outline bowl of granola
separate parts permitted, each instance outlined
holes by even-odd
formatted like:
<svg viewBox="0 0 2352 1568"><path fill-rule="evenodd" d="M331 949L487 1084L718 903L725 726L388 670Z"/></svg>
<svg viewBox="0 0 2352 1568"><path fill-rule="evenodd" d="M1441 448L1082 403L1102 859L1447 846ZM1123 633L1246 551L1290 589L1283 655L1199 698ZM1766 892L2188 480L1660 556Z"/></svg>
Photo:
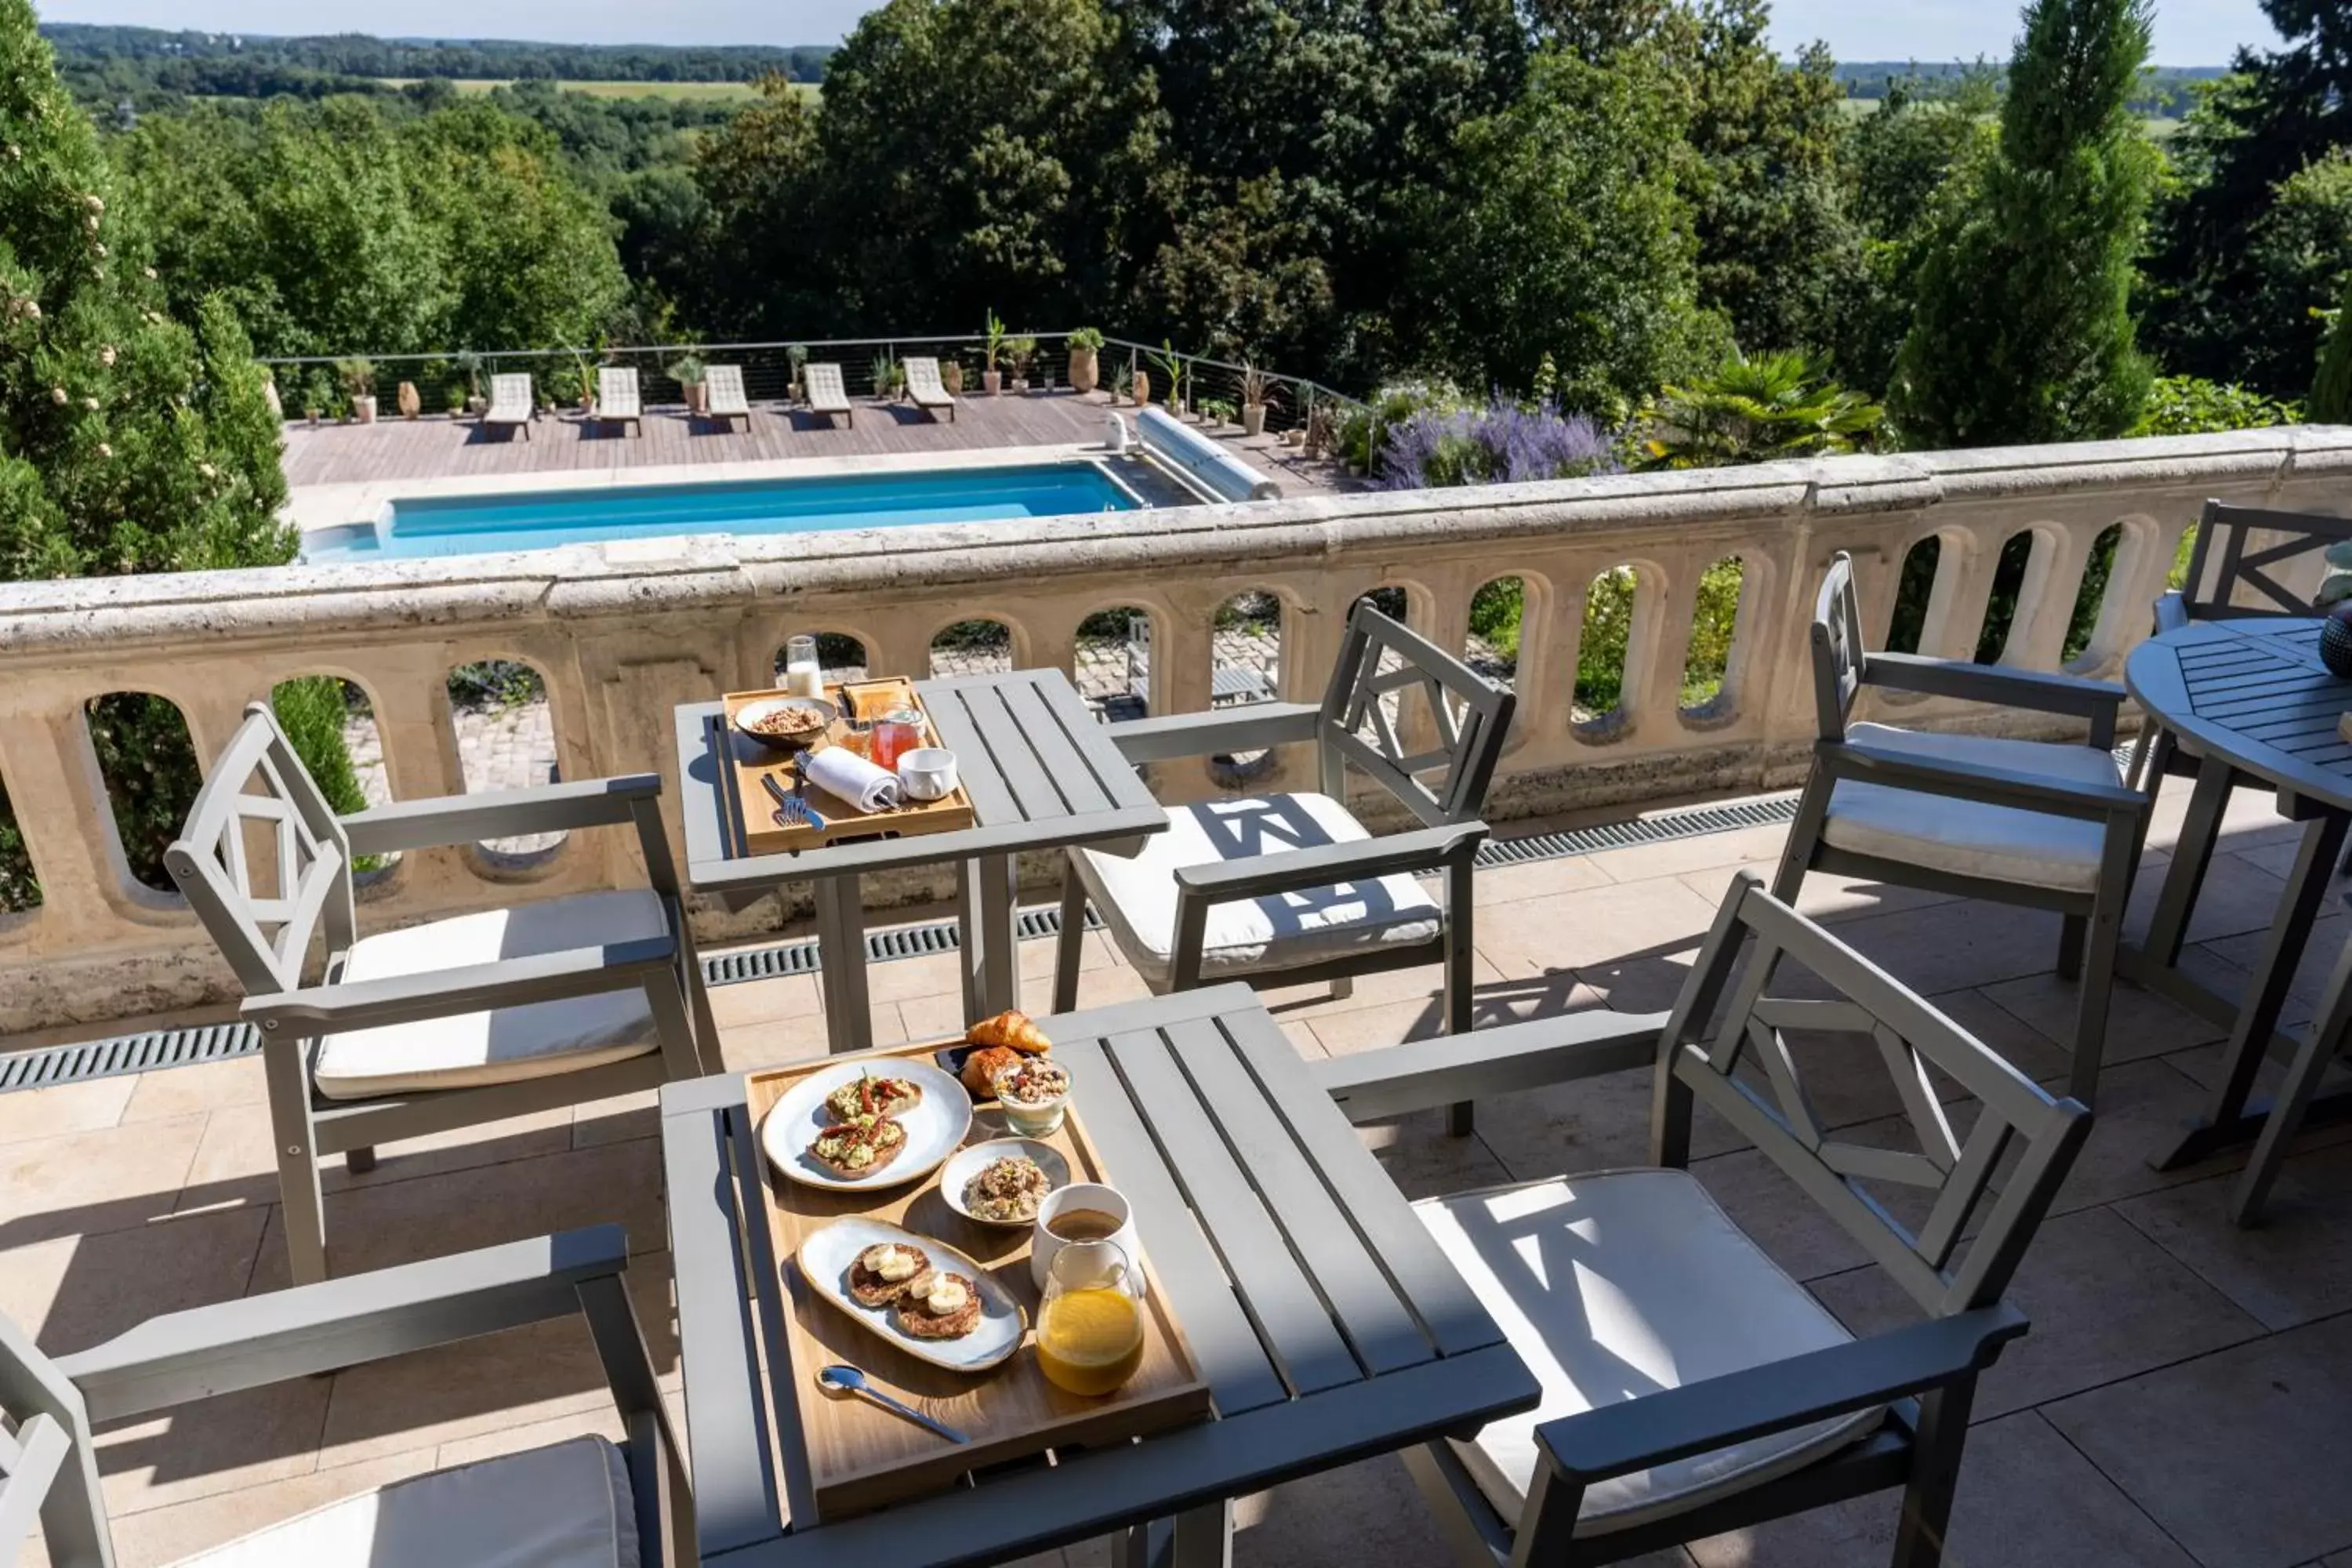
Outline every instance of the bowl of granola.
<svg viewBox="0 0 2352 1568"><path fill-rule="evenodd" d="M940 1171L940 1192L951 1209L978 1224L1012 1228L1032 1226L1046 1194L1070 1183L1069 1166L1064 1156L1051 1146L1034 1140L1013 1138L976 1143L959 1152Z"/></svg>

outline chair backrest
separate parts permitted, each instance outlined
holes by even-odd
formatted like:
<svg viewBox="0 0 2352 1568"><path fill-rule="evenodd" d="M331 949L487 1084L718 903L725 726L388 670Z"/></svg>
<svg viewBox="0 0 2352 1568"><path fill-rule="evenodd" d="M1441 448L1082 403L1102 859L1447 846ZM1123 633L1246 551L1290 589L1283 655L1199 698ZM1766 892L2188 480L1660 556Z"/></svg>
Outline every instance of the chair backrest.
<svg viewBox="0 0 2352 1568"><path fill-rule="evenodd" d="M37 1521L42 1528L49 1561L61 1565L109 1564L113 1561L86 1407L79 1391L12 1321L0 1316L0 1415L14 1425L14 1436L0 1424L0 1563L14 1563Z"/></svg>
<svg viewBox="0 0 2352 1568"><path fill-rule="evenodd" d="M2302 592L2282 584L2274 569L2296 562L2307 574L2316 569L2308 558L2333 544L2352 540L2352 520L2231 505L2210 500L2204 504L2180 600L2188 620L2312 616L2316 578ZM2277 536L2256 545L2258 535Z"/></svg>
<svg viewBox="0 0 2352 1568"><path fill-rule="evenodd" d="M1998 1300L2088 1131L2090 1113L2074 1100L2055 1100L1947 1016L1852 949L1765 891L1751 874L1737 878L1670 1017L1662 1046L1653 1134L1659 1164L1686 1164L1693 1103L1701 1100L1743 1132L1932 1315L1949 1315ZM1833 1039L1885 1067L1918 1148L1915 1151L1853 1142L1824 1127L1806 1091L1798 1047L1829 1048ZM1978 1103L1974 1122L1962 1137L1938 1095L1939 1072ZM1812 974L1801 995L1772 996L1767 992L1789 959ZM1889 1210L1896 1186L1925 1191L1924 1212L1907 1226ZM1972 1238L1966 1233L1981 1210L1988 1210Z"/></svg>
<svg viewBox="0 0 2352 1568"><path fill-rule="evenodd" d="M709 365L705 372L706 398L712 408L744 408L747 405L741 369L739 365Z"/></svg>
<svg viewBox="0 0 2352 1568"><path fill-rule="evenodd" d="M165 851L165 866L249 994L268 994L298 988L310 940L323 921L330 950L348 947L356 932L349 840L331 806L312 780L267 704L255 703L203 784L180 837Z"/></svg>
<svg viewBox="0 0 2352 1568"><path fill-rule="evenodd" d="M1860 684L1865 655L1851 556L1841 551L1832 559L1817 596L1810 637L1819 737L1830 741L1844 740L1845 722Z"/></svg>
<svg viewBox="0 0 2352 1568"><path fill-rule="evenodd" d="M498 374L491 378L493 408L520 408L528 411L532 396L531 376L527 373Z"/></svg>
<svg viewBox="0 0 2352 1568"><path fill-rule="evenodd" d="M809 402L813 405L845 404L847 400L843 382L840 364L831 363L811 363L804 366L803 376Z"/></svg>
<svg viewBox="0 0 2352 1568"><path fill-rule="evenodd" d="M939 363L935 357L910 357L901 360L908 391L921 399L939 400L948 395L941 383Z"/></svg>
<svg viewBox="0 0 2352 1568"><path fill-rule="evenodd" d="M640 395L637 371L634 368L605 366L598 369L598 402L607 406L638 406Z"/></svg>
<svg viewBox="0 0 2352 1568"><path fill-rule="evenodd" d="M1342 763L1359 765L1431 827L1474 818L1481 812L1515 710L1515 695L1361 600L1349 616L1345 639L1320 708L1324 793L1342 795ZM1437 742L1432 750L1409 754L1398 732L1407 689L1423 692ZM1444 770L1433 788L1417 775Z"/></svg>

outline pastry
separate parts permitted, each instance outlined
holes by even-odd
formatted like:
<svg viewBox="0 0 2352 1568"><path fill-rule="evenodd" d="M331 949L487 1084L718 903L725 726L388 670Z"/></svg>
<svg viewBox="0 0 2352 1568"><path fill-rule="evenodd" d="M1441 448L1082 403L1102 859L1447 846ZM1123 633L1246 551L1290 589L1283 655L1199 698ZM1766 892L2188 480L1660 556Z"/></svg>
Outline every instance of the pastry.
<svg viewBox="0 0 2352 1568"><path fill-rule="evenodd" d="M1008 1010L973 1025L967 1030L967 1039L980 1046L1009 1047L1028 1054L1044 1054L1051 1049L1050 1040L1028 1016L1017 1010Z"/></svg>
<svg viewBox="0 0 2352 1568"><path fill-rule="evenodd" d="M905 1147L907 1132L897 1121L887 1117L862 1118L825 1130L810 1144L808 1152L813 1159L844 1177L862 1177L885 1167Z"/></svg>
<svg viewBox="0 0 2352 1568"><path fill-rule="evenodd" d="M921 1098L921 1089L908 1079L893 1077L877 1078L864 1072L857 1079L840 1085L825 1098L826 1110L836 1122L847 1124L867 1116L895 1116L914 1106Z"/></svg>
<svg viewBox="0 0 2352 1568"><path fill-rule="evenodd" d="M963 1064L961 1081L977 1101L993 1097L993 1079L1002 1071L1019 1063L1022 1058L1016 1051L1003 1046L990 1046L971 1052Z"/></svg>
<svg viewBox="0 0 2352 1568"><path fill-rule="evenodd" d="M975 1282L961 1275L929 1269L914 1279L896 1301L897 1326L912 1337L926 1340L954 1339L969 1332L980 1320L982 1305Z"/></svg>
<svg viewBox="0 0 2352 1568"><path fill-rule="evenodd" d="M846 1279L850 1295L862 1305L878 1307L896 1300L905 1294L916 1279L930 1272L929 1258L920 1248L887 1242L865 1248L853 1262Z"/></svg>

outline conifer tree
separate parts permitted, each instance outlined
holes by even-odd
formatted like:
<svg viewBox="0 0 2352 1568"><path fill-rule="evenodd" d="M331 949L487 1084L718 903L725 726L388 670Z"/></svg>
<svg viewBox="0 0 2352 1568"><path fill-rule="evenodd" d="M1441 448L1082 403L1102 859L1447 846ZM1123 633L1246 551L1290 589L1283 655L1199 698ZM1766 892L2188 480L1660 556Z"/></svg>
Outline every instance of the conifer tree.
<svg viewBox="0 0 2352 1568"><path fill-rule="evenodd" d="M1998 145L1980 158L1923 244L1915 320L1900 353L1888 403L1904 443L1937 448L2117 437L2132 427L2147 400L2153 371L2137 349L2129 300L2158 161L2128 105L2149 47L2150 0L2032 0L2011 69Z"/></svg>

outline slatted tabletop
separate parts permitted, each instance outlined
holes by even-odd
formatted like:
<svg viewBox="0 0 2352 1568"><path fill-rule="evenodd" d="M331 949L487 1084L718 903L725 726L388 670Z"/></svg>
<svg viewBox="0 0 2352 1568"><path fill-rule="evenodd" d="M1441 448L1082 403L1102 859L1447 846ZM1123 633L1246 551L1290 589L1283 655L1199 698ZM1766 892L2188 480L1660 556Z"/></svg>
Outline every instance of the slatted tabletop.
<svg viewBox="0 0 2352 1568"><path fill-rule="evenodd" d="M2321 623L2314 618L2262 618L2193 623L2144 643L2126 660L2126 683L2140 705L2180 735L2192 753L2219 756L2240 770L2342 810L2352 810L2352 746L2338 736L2337 721L2352 706L2352 683L2328 673L2317 656Z"/></svg>
<svg viewBox="0 0 2352 1568"><path fill-rule="evenodd" d="M946 746L956 753L961 783L973 800L977 820L971 828L920 836L831 845L794 854L750 855L741 848L740 823L727 794L723 705L714 702L680 705L676 713L688 879L697 892L763 890L782 882L1142 837L1166 829L1168 817L1060 669L1024 669L1005 673L920 680L915 685Z"/></svg>
<svg viewBox="0 0 2352 1568"><path fill-rule="evenodd" d="M992 1564L1162 1518L1533 1408L1539 1393L1533 1376L1251 992L1231 985L1050 1018L1043 1024L1076 1080L1076 1101L1115 1184L1130 1199L1154 1288L1165 1293L1214 1393L1214 1419L1125 1445L972 1478L971 1485L878 1513L796 1529L781 1521L812 1517L796 1489L797 1456L781 1453L782 1494L744 1501L755 1468L718 1422L754 1420L739 1389L746 1380L778 1406L777 1432L798 1432L789 1414L812 1372L769 1353L769 1376L759 1373L736 1256L744 1194L730 1202L709 1161L711 1149L732 1146L737 1162L758 1157L747 1126L713 1139L712 1117L742 1116L740 1081L731 1098L692 1084L666 1092L664 1110L698 1505L738 1524L738 1539L705 1542L706 1559L736 1565L861 1561ZM762 1254L764 1227L748 1226L755 1292L772 1292L779 1260ZM765 1508L776 1510L777 1531L763 1542L740 1539L740 1527Z"/></svg>

